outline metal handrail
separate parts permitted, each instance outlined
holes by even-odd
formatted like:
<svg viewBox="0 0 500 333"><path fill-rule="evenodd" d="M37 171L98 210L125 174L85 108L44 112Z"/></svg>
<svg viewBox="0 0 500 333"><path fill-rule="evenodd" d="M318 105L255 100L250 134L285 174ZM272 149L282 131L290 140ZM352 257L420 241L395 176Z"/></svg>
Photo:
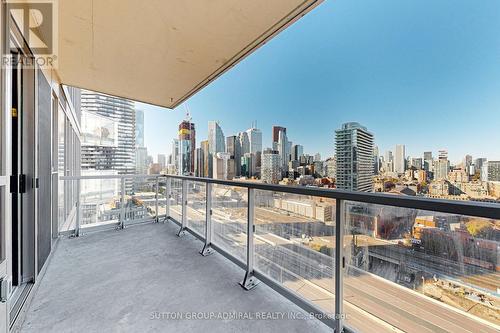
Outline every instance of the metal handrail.
<svg viewBox="0 0 500 333"><path fill-rule="evenodd" d="M155 178L159 177L192 181L261 190L287 193L319 197L364 203L390 206L413 209L417 209L445 213L496 219L500 219L500 204L474 201L459 201L421 197L402 196L380 193L359 192L343 190L312 187L278 185L252 182L220 180L209 178L162 174L158 175L114 175L92 176L64 176L59 178L62 180L80 180L90 179Z"/></svg>
<svg viewBox="0 0 500 333"><path fill-rule="evenodd" d="M304 195L364 203L391 206L405 208L425 210L437 212L496 219L500 219L500 204L471 201L459 201L431 198L406 196L378 193L359 192L343 190L312 187L279 185L252 182L238 181L231 181L197 177L170 175L162 175L165 177L230 186L249 188L253 189Z"/></svg>

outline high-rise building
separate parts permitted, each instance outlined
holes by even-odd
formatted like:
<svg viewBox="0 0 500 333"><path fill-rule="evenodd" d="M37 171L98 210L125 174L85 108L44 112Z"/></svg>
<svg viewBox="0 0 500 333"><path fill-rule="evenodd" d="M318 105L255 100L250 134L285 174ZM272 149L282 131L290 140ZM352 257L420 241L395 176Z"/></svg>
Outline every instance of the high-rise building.
<svg viewBox="0 0 500 333"><path fill-rule="evenodd" d="M314 156L314 160L315 162L317 161L321 161L321 155L320 153L316 153Z"/></svg>
<svg viewBox="0 0 500 333"><path fill-rule="evenodd" d="M471 174L472 160L472 156L470 155L466 155L463 160L463 167L466 172L468 176L472 176L473 174L472 172Z"/></svg>
<svg viewBox="0 0 500 333"><path fill-rule="evenodd" d="M281 126L272 126L272 144L273 150L278 150L279 133L283 131L286 135L286 128Z"/></svg>
<svg viewBox="0 0 500 333"><path fill-rule="evenodd" d="M250 153L250 144L248 134L245 130L245 132L240 132L238 135L240 143L241 151L241 156L244 156L244 154L249 153Z"/></svg>
<svg viewBox="0 0 500 333"><path fill-rule="evenodd" d="M204 177L203 173L204 171L204 153L202 148L196 148L195 153L195 170L194 175L197 177Z"/></svg>
<svg viewBox="0 0 500 333"><path fill-rule="evenodd" d="M392 151L386 151L384 159L384 171L387 172L394 172L394 159Z"/></svg>
<svg viewBox="0 0 500 333"><path fill-rule="evenodd" d="M163 154L158 154L157 157L157 161L160 166L161 170L163 170L165 168L166 164L166 156Z"/></svg>
<svg viewBox="0 0 500 333"><path fill-rule="evenodd" d="M326 169L325 172L326 176L330 178L336 178L336 168L337 170L336 163L336 156L329 158L325 161L326 166L325 169Z"/></svg>
<svg viewBox="0 0 500 333"><path fill-rule="evenodd" d="M375 175L379 174L380 168L380 161L379 150L378 146L374 146L373 153L373 163L374 173Z"/></svg>
<svg viewBox="0 0 500 333"><path fill-rule="evenodd" d="M241 158L241 175L247 177L251 177L255 175L255 168L256 170L255 163L255 155L250 153L245 153Z"/></svg>
<svg viewBox="0 0 500 333"><path fill-rule="evenodd" d="M487 161L487 159L485 158L478 158L474 160L474 167L475 171L481 173L481 171L483 168L483 163L484 165Z"/></svg>
<svg viewBox="0 0 500 333"><path fill-rule="evenodd" d="M423 165L422 158L411 158L411 166L417 170L421 170L423 167Z"/></svg>
<svg viewBox="0 0 500 333"><path fill-rule="evenodd" d="M214 121L209 121L208 124L208 136L209 152L213 154L220 152L225 152L225 138L222 130L218 122Z"/></svg>
<svg viewBox="0 0 500 333"><path fill-rule="evenodd" d="M141 175L147 174L147 173L149 166L148 160L147 149L146 147L137 147L136 150L136 173L139 174L143 174Z"/></svg>
<svg viewBox="0 0 500 333"><path fill-rule="evenodd" d="M288 141L287 136L285 131L279 131L278 136L277 150L279 155L280 161L280 168L282 172L286 172L288 169L288 160L289 162L288 153Z"/></svg>
<svg viewBox="0 0 500 333"><path fill-rule="evenodd" d="M136 142L136 154L135 158L136 168L136 174L147 174L149 166L147 162L147 149L144 144L144 111L136 109L135 114L136 112L136 126L135 130ZM136 183L138 182L136 179Z"/></svg>
<svg viewBox="0 0 500 333"><path fill-rule="evenodd" d="M246 131L248 136L249 142L249 151L250 153L257 154L258 152L262 152L262 131L254 127L252 127Z"/></svg>
<svg viewBox="0 0 500 333"><path fill-rule="evenodd" d="M192 151L191 140L185 139L178 139L179 149L179 154L177 162L178 162L177 166L177 170L179 175L191 175L194 173L191 171L195 165L192 165L192 161L194 157L194 153Z"/></svg>
<svg viewBox="0 0 500 333"><path fill-rule="evenodd" d="M488 161L487 164L487 168L488 178L487 176L488 181L496 182L500 182L500 161Z"/></svg>
<svg viewBox="0 0 500 333"><path fill-rule="evenodd" d="M111 119L117 123L117 143L115 148L106 153L110 156L111 163L110 170L116 170L120 175L136 173L136 164L135 160L136 156L136 116L135 105L133 101L87 90L81 90L81 107L82 111L99 115ZM126 190L128 194L133 190L133 179L126 179ZM82 162L87 149L82 146Z"/></svg>
<svg viewBox="0 0 500 333"><path fill-rule="evenodd" d="M433 162L434 181L435 180L446 180L448 177L448 173L450 169L450 163L448 159L448 152L445 150L440 150L438 153L438 159Z"/></svg>
<svg viewBox="0 0 500 333"><path fill-rule="evenodd" d="M304 155L304 150L302 145L296 144L298 145L293 145L292 150L292 160L300 161L300 157Z"/></svg>
<svg viewBox="0 0 500 333"><path fill-rule="evenodd" d="M423 159L426 160L431 160L433 159L432 152L426 151L428 152L424 152L423 155Z"/></svg>
<svg viewBox="0 0 500 333"><path fill-rule="evenodd" d="M215 172L213 169L213 164L214 158L216 153L221 152L225 152L225 139L224 134L218 122L214 121L208 121L208 146L209 150L208 163L209 161L208 169L208 173L211 178Z"/></svg>
<svg viewBox="0 0 500 333"><path fill-rule="evenodd" d="M178 173L184 175L193 175L195 167L195 159L196 137L195 124L191 122L189 118L180 123L178 127L178 137L181 151L183 155L180 160L181 164L178 169L183 171Z"/></svg>
<svg viewBox="0 0 500 333"><path fill-rule="evenodd" d="M213 173L212 178L217 179L226 180L230 180L231 174L229 167L229 163L230 157L229 153L223 152L217 152L213 157Z"/></svg>
<svg viewBox="0 0 500 333"><path fill-rule="evenodd" d="M171 152L172 160L171 162L174 166L177 174L178 172L179 161L180 147L179 140L177 139L173 139L172 144L172 154Z"/></svg>
<svg viewBox="0 0 500 333"><path fill-rule="evenodd" d="M438 153L438 158L440 159L444 159L442 160L446 159L447 161L448 157L448 151L443 149L444 150L439 150Z"/></svg>
<svg viewBox="0 0 500 333"><path fill-rule="evenodd" d="M373 190L373 154L374 138L372 133L368 132L367 128L355 122L344 123L341 128L336 131L335 143L336 149L337 167L336 180L337 188L355 191L364 191L368 192Z"/></svg>
<svg viewBox="0 0 500 333"><path fill-rule="evenodd" d="M81 166L82 170L116 170L121 165L114 159L118 150L118 125L116 121L110 118L92 112L88 112L84 110L81 115Z"/></svg>
<svg viewBox="0 0 500 333"><path fill-rule="evenodd" d="M404 174L405 170L405 145L396 145L395 149L394 158L394 172L398 173L399 174Z"/></svg>
<svg viewBox="0 0 500 333"><path fill-rule="evenodd" d="M264 183L277 184L281 180L282 160L278 151L270 149L266 149L262 154L261 179ZM281 133L280 136L281 139Z"/></svg>
<svg viewBox="0 0 500 333"><path fill-rule="evenodd" d="M238 136L234 135L235 136L230 136L226 138L226 150L230 155L230 159L234 161L234 168L235 176L240 176L241 170L241 148L240 141Z"/></svg>
<svg viewBox="0 0 500 333"><path fill-rule="evenodd" d="M208 140L205 140L200 142L201 155L203 156L203 167L200 171L200 177L209 177L209 155L210 157L209 149L209 145Z"/></svg>
<svg viewBox="0 0 500 333"><path fill-rule="evenodd" d="M137 110L135 111L136 115L136 125L135 129L136 137L136 146L139 147L144 147L144 111L142 110Z"/></svg>

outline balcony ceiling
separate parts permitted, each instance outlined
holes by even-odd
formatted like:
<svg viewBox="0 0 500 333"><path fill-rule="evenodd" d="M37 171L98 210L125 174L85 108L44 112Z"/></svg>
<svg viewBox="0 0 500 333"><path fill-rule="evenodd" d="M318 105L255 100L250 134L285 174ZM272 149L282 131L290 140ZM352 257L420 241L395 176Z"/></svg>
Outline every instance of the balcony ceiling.
<svg viewBox="0 0 500 333"><path fill-rule="evenodd" d="M322 0L254 0L250 1L220 0L203 1L197 0L170 1L160 0L141 1L137 0L72 0L59 2L59 40L58 75L62 83L170 108L178 105L244 58L270 38L318 4Z"/></svg>

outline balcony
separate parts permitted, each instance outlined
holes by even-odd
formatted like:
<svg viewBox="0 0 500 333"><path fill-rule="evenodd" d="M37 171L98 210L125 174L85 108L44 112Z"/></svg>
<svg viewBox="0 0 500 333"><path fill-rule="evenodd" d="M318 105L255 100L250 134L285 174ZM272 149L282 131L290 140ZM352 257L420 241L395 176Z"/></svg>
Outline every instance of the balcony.
<svg viewBox="0 0 500 333"><path fill-rule="evenodd" d="M176 332L228 332L252 330L260 331L325 332L329 331L325 325L313 320L195 320L167 319L169 314L182 313L187 315L193 312L228 316L235 312L244 314L262 312L306 315L304 311L263 284L250 293L237 286L243 272L239 267L228 263L224 257L218 255L203 257L198 254L201 242L190 236L179 239L176 235L178 228L172 223L150 223L118 231L112 230L86 234L81 237L61 239L48 267L47 271L28 313L21 332L65 332L74 331L97 332L123 331L136 332L153 331Z"/></svg>
<svg viewBox="0 0 500 333"><path fill-rule="evenodd" d="M78 195L75 215L65 227L58 244L22 327L22 331L70 331L74 329L96 331L119 329L129 331L147 330L216 331L318 331L401 332L497 332L499 328L498 268L491 265L491 255L498 255L498 242L474 239L469 247L460 240L460 225L471 216L476 220L489 221L500 219L500 208L494 204L458 202L391 195L360 193L304 187L292 187L176 176L133 176L147 191L127 194L124 185L126 176L88 176L62 177L62 181L76 183L77 193L89 181L107 182L116 181L119 190L107 199ZM93 202L112 202L108 213L90 215L81 212ZM230 313L243 318L219 320L205 316L223 316ZM437 250L427 248L432 239L434 246L447 245ZM400 238L409 227L413 237ZM199 318L184 319L194 312ZM425 223L437 220L435 228Z"/></svg>

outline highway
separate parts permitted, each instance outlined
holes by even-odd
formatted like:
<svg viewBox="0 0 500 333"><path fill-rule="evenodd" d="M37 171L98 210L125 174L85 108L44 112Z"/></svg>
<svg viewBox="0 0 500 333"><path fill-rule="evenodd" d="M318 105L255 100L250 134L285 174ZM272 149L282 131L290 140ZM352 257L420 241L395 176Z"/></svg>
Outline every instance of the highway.
<svg viewBox="0 0 500 333"><path fill-rule="evenodd" d="M362 332L444 332L461 333L472 332L497 333L499 328L474 319L445 305L432 300L413 291L356 269L349 269L349 273L344 276L344 307L347 318L346 324ZM256 252L256 268L277 280L328 312L333 313L334 296L333 259L324 255L272 234L260 234L257 229L255 242ZM245 240L246 220L228 220L228 215L216 207L213 211L212 221L216 224L215 228L217 235L213 238L220 241L218 245L239 258L245 258ZM204 211L198 211L188 207L189 221L205 221ZM173 216L180 216L180 207L171 207Z"/></svg>

